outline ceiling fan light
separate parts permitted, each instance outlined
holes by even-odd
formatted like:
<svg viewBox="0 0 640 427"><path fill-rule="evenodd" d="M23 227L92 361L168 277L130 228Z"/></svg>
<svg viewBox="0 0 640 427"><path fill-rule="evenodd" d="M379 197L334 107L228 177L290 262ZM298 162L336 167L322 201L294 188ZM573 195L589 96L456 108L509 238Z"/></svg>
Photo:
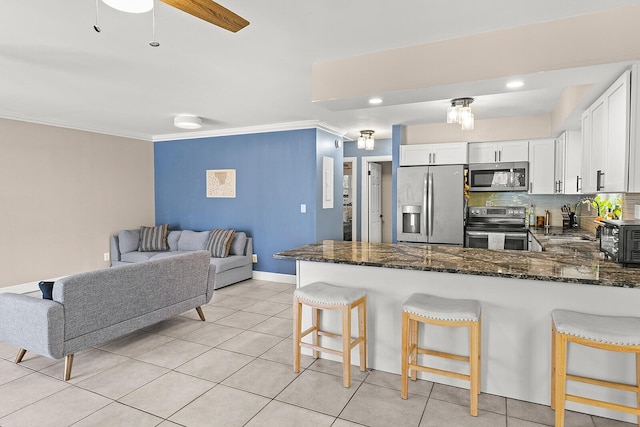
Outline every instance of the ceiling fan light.
<svg viewBox="0 0 640 427"><path fill-rule="evenodd" d="M190 116L176 116L174 119L174 126L184 129L188 129L192 130L194 129L198 129L202 127L202 120L200 117Z"/></svg>
<svg viewBox="0 0 640 427"><path fill-rule="evenodd" d="M143 13L148 12L153 9L153 0L102 0L105 4L115 9L123 12L132 13Z"/></svg>

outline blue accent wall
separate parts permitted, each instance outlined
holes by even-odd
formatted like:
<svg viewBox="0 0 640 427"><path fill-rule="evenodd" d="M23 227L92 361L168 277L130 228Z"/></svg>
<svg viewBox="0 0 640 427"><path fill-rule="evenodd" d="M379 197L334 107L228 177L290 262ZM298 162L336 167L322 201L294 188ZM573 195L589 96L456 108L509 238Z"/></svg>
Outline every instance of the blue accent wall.
<svg viewBox="0 0 640 427"><path fill-rule="evenodd" d="M342 150L335 148L335 135L314 128L310 129L159 142L154 143L155 204L156 224L168 223L171 229L209 230L215 228L230 228L247 232L253 239L254 251L258 256L258 263L254 265L254 270L295 275L295 261L273 259L274 253L325 239L342 239ZM206 198L206 169L236 169L236 198ZM335 174L334 209L322 209L322 155L334 157ZM306 204L307 213L301 213L300 204Z"/></svg>

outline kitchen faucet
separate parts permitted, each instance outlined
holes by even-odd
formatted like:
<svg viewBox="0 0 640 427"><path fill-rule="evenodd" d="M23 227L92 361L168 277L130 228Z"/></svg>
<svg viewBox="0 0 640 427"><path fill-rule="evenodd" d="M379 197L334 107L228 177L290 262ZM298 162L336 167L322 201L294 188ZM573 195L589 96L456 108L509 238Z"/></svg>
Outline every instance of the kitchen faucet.
<svg viewBox="0 0 640 427"><path fill-rule="evenodd" d="M577 209L579 205L589 203L595 203L597 207L596 217L600 215L600 206L598 202L594 199L589 197L585 197L576 203L574 210L577 216Z"/></svg>

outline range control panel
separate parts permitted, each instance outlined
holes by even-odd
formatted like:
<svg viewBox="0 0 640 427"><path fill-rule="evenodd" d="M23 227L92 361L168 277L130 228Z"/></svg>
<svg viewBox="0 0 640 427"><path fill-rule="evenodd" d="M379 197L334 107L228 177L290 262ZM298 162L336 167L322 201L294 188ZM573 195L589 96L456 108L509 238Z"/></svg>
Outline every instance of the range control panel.
<svg viewBox="0 0 640 427"><path fill-rule="evenodd" d="M518 206L512 207L499 207L469 207L468 212L470 217L495 217L502 218L506 217L511 218L524 218L526 213L526 208Z"/></svg>

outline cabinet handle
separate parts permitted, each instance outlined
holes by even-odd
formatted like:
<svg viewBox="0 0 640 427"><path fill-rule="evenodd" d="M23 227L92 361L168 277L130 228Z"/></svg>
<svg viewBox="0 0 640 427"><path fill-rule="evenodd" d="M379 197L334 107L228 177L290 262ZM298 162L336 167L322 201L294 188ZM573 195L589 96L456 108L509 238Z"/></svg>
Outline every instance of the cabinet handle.
<svg viewBox="0 0 640 427"><path fill-rule="evenodd" d="M433 153L433 162L435 165L436 161L436 153Z"/></svg>
<svg viewBox="0 0 640 427"><path fill-rule="evenodd" d="M498 153L498 161L501 161L501 150L499 150Z"/></svg>
<svg viewBox="0 0 640 427"><path fill-rule="evenodd" d="M581 184L582 178L581 180L580 176L576 176L576 192L580 192L582 191Z"/></svg>
<svg viewBox="0 0 640 427"><path fill-rule="evenodd" d="M562 187L562 180L559 180L558 183L558 193L562 193L563 192Z"/></svg>
<svg viewBox="0 0 640 427"><path fill-rule="evenodd" d="M605 174L600 170L598 170L597 173L596 186L596 190L599 191L605 188L604 181L604 176Z"/></svg>
<svg viewBox="0 0 640 427"><path fill-rule="evenodd" d="M497 159L498 152L496 151L494 151L494 160L495 162L499 161Z"/></svg>
<svg viewBox="0 0 640 427"><path fill-rule="evenodd" d="M529 182L529 193L533 192L532 191L532 182Z"/></svg>

